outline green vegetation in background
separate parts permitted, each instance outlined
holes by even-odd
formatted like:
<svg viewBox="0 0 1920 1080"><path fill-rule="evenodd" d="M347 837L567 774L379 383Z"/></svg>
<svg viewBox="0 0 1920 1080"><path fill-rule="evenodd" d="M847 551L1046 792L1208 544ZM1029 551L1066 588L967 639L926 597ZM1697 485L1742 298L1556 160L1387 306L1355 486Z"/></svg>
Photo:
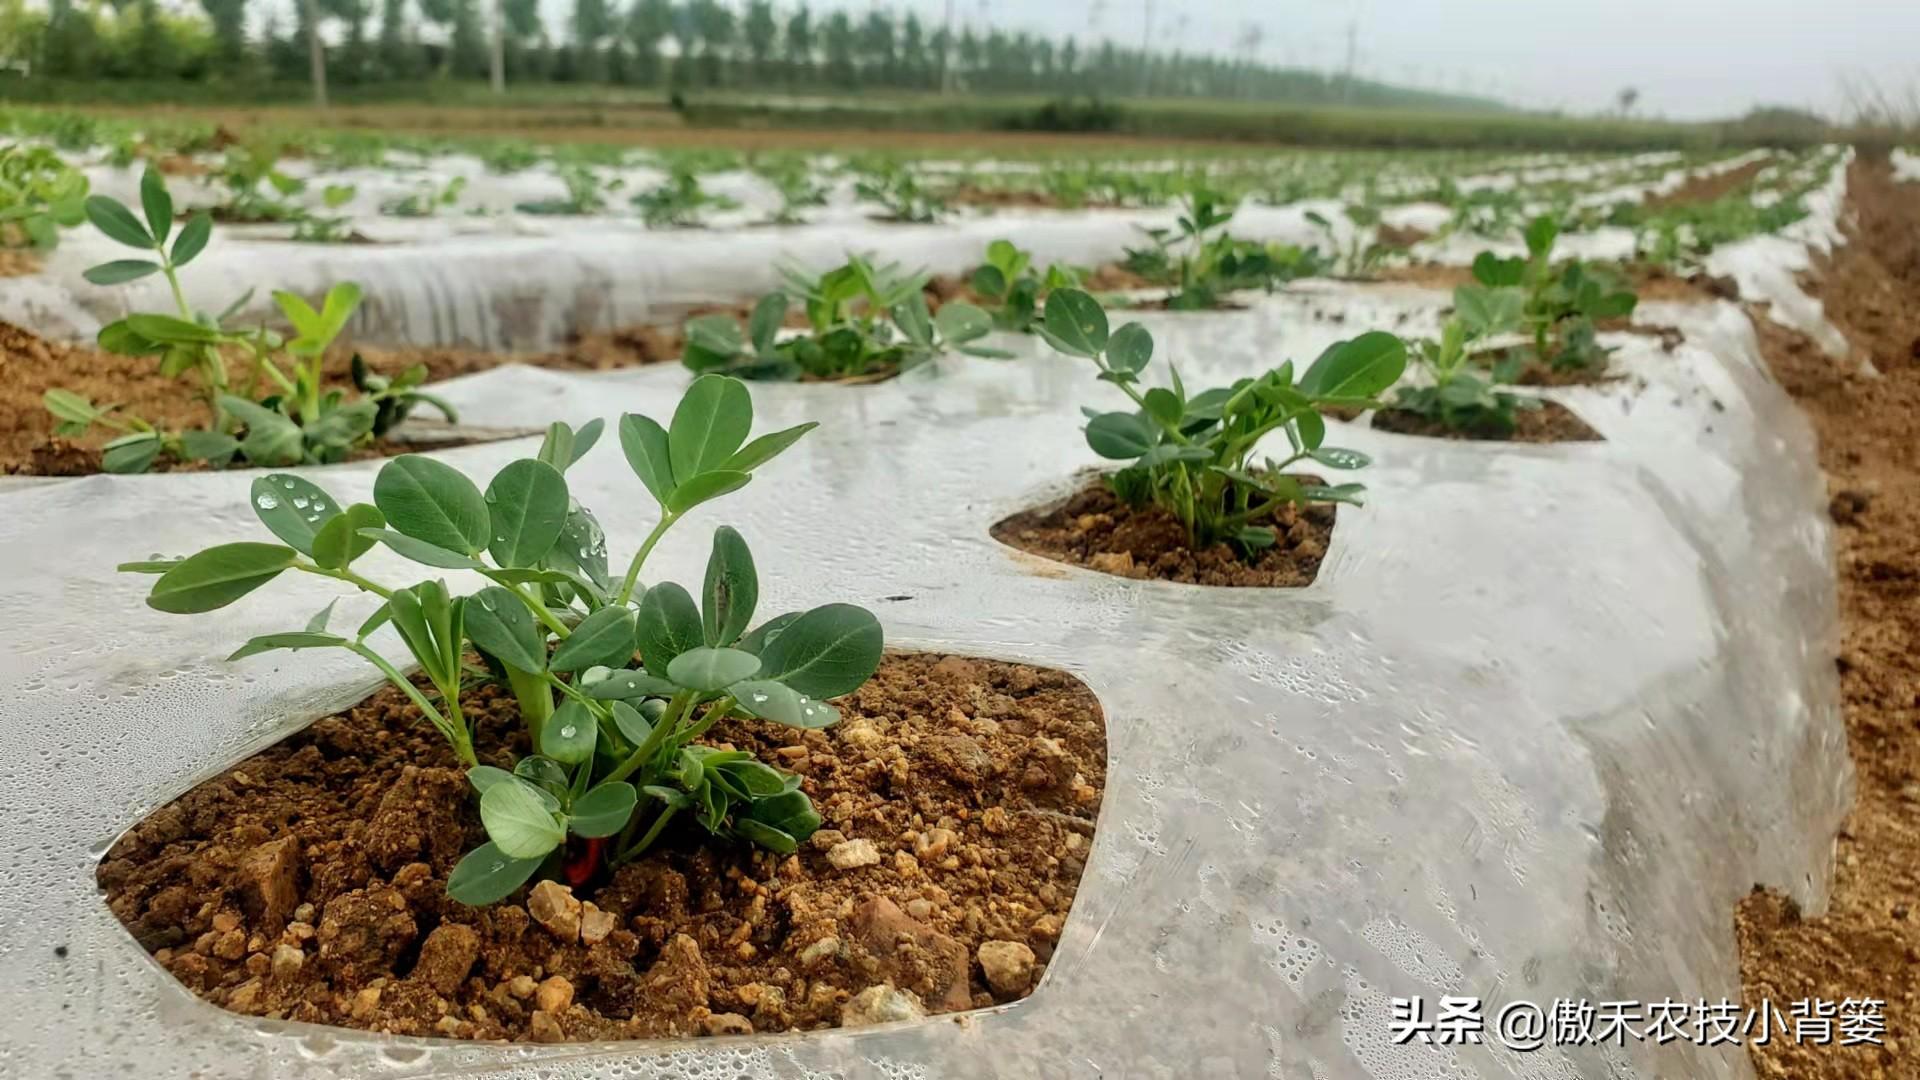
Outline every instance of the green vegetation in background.
<svg viewBox="0 0 1920 1080"><path fill-rule="evenodd" d="M1490 101L1209 55L1141 51L1106 42L1084 51L1072 38L1058 42L1021 31L963 29L959 35L886 10L814 12L805 4L777 11L771 0L748 0L739 11L720 0L574 0L563 32L550 34L535 0L502 0L504 74L508 82L663 88L679 92L746 89L787 92L949 89L1051 95L1128 91L1146 96L1468 109L1498 108ZM402 0L328 0L294 5L291 23L276 9L255 38L248 35L247 0L201 0L205 16L164 12L157 0L132 0L102 8L52 0L45 10L29 10L22 0L0 0L3 58L29 61L36 76L85 80L94 85L115 80L212 80L225 83L304 82L309 75L307 11L317 12L330 84L341 87L489 77L491 66L484 0L423 0L414 19Z"/></svg>

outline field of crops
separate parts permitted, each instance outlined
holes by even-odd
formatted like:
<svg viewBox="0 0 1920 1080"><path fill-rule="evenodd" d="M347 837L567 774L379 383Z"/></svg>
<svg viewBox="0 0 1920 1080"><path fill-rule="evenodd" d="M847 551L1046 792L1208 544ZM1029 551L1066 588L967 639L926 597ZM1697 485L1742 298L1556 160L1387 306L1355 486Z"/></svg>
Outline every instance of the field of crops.
<svg viewBox="0 0 1920 1080"><path fill-rule="evenodd" d="M1813 272L1839 264L1852 177L1901 199L1920 158L1865 163L1847 146L1578 154L1038 144L981 154L874 146L824 153L222 128L18 110L0 116L0 536L14 557L0 777L36 812L5 844L0 943L41 992L7 999L13 1061L155 1075L514 1075L979 1076L1137 1075L1746 1077L1768 1051L1692 1039L1438 1046L1389 1039L1396 998L1444 992L1512 1000L1721 998L1774 977L1735 945L1734 908L1753 888L1818 911L1852 780L1830 642L1838 634L1828 491L1783 358L1836 368L1880 355ZM58 951L22 912L48 904L66 914ZM73 1043L75 1022L120 1037Z"/></svg>

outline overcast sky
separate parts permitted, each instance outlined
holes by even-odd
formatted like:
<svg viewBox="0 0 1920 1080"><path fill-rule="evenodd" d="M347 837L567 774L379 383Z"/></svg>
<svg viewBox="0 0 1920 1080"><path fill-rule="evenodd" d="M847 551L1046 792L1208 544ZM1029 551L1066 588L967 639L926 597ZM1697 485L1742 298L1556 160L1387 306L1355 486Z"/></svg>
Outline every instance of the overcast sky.
<svg viewBox="0 0 1920 1080"><path fill-rule="evenodd" d="M1489 92L1528 107L1589 111L1608 106L1624 85L1641 90L1641 111L1685 118L1728 116L1762 101L1836 111L1844 107L1840 76L1870 77L1890 88L1920 85L1920 0L1226 0L1154 0L1152 39L1160 45L1233 52L1250 26L1261 30L1260 56L1272 62L1338 69L1344 63L1348 25L1355 24L1360 68L1366 75L1421 85ZM1141 42L1146 0L953 0L958 22L1079 37L1083 46L1106 37L1130 44ZM898 0L878 5L939 25L947 0ZM863 15L875 0L812 0L814 10L844 8ZM573 0L542 0L558 29ZM795 0L780 0L783 13L793 10Z"/></svg>

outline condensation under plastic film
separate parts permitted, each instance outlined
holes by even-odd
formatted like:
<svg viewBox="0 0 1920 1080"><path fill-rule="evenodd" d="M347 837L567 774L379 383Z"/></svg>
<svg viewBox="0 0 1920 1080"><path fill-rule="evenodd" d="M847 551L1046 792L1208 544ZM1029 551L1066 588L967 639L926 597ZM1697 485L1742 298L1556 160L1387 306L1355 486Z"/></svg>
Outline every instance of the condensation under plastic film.
<svg viewBox="0 0 1920 1080"><path fill-rule="evenodd" d="M965 213L945 225L887 225L841 181L808 225L747 228L779 204L763 181L739 171L705 178L708 189L737 199L743 208L711 215L717 229L648 229L633 217L536 217L509 213L515 202L555 196L565 189L550 171L490 176L476 159L453 157L424 160L415 171L353 169L314 179L355 184L357 195L339 214L375 244L289 243L287 226L223 226L199 260L184 272L184 284L199 306L215 310L254 289L249 312L275 318L267 292L276 287L316 296L336 281L355 280L367 293L352 330L362 340L395 345L464 345L501 349L543 349L564 342L571 333L674 318L696 304L757 296L782 284L781 266L821 270L841 263L849 252L877 253L908 268L958 274L978 264L987 242L1011 237L1040 260L1095 265L1147 244L1143 228L1172 226L1175 209ZM82 269L126 253L94 229L70 232L38 275L12 279L0 297L0 318L57 338L87 338L129 310L164 310L172 305L165 283L151 280L107 288L84 283ZM1279 206L1243 205L1232 231L1245 238L1327 246L1326 236L1307 216L1315 212L1331 222L1338 246L1347 247L1354 233L1338 199L1319 199ZM421 220L379 216L378 205L396 194L430 189L453 175L471 178L460 205L491 210L496 216L473 217L456 211ZM1559 252L1593 259L1631 255L1634 236L1627 229L1606 227L1561 238ZM1517 244L1454 236L1418 246L1420 258L1463 264L1482 248L1521 250ZM1413 203L1388 210L1388 223L1437 230L1451 212L1439 204ZM1694 174L1735 168L1752 154L1612 191L1621 197L1668 189ZM132 199L137 181L130 169L90 168L97 189ZM605 175L623 182L616 201L663 178L658 168L632 167ZM1643 159L1538 169L1528 176L1607 174ZM177 179L175 197L186 205L219 200L205 180Z"/></svg>
<svg viewBox="0 0 1920 1080"><path fill-rule="evenodd" d="M34 1078L509 1076L518 1078L1299 1077L1384 1080L1751 1076L1743 1049L1690 1045L1528 1053L1391 1045L1389 997L1469 993L1487 1001L1738 996L1730 911L1754 882L1774 883L1817 911L1850 781L1831 659L1836 624L1829 541L1809 428L1763 371L1746 318L1733 306L1648 305L1641 319L1681 325L1688 338L1669 355L1649 335L1612 335L1626 379L1551 392L1607 435L1606 444L1529 447L1420 440L1335 422L1328 441L1372 454L1367 507L1344 510L1319 580L1303 590L1209 589L1121 579L1017 554L988 537L988 526L1096 463L1079 433L1081 403L1122 404L1085 366L1021 338L1009 363L955 358L877 386L756 385L759 430L815 419L823 424L743 491L696 512L658 549L652 573L697 581L713 525L734 523L755 546L770 610L845 599L877 610L893 644L1058 665L1086 680L1106 707L1111 771L1090 862L1055 956L1034 996L1012 1007L899 1027L706 1041L509 1047L375 1035L233 1016L194 998L151 962L107 911L92 885L95 862L118 832L196 782L370 689L370 672L350 656L219 660L248 635L296 626L336 594L317 579L282 580L211 619L164 616L141 605L145 581L112 572L115 562L264 534L251 516L245 474L99 476L8 490L0 530L10 569L0 590L0 781L10 816L0 847L0 1076ZM1141 315L1157 336L1156 376L1176 362L1189 387L1229 380L1368 326L1431 334L1442 297L1415 289L1308 284L1229 313ZM688 375L665 365L593 376L509 367L442 386L470 423L496 426L671 411ZM650 527L649 502L609 439L568 474L620 550ZM438 455L480 478L534 447L524 439ZM310 471L340 499L368 499L377 462ZM366 572L399 580L406 565L377 550Z"/></svg>

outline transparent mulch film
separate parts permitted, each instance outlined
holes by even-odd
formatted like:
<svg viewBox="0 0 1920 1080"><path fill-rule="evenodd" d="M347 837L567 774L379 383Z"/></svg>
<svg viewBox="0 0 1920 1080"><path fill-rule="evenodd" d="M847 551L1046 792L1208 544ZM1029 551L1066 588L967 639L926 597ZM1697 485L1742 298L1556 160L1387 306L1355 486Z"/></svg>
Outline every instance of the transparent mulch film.
<svg viewBox="0 0 1920 1080"><path fill-rule="evenodd" d="M817 419L822 425L739 493L694 513L653 556L655 580L697 581L713 526L735 524L755 547L769 611L843 599L875 609L894 644L1063 667L1088 683L1108 716L1109 779L1090 862L1056 954L1035 994L1014 1006L890 1027L691 1041L499 1046L381 1035L234 1016L194 997L151 961L107 910L94 885L95 862L124 828L208 776L369 691L376 677L353 657L278 654L229 665L220 659L249 635L296 626L337 593L318 580L283 580L212 618L169 617L142 606L147 579L114 573L116 562L258 537L243 472L95 477L7 489L0 497L8 572L0 592L0 779L10 819L0 849L0 1074L28 1078L689 1077L897 1080L908 1077L1749 1078L1745 1048L1674 1043L1535 1051L1393 1044L1389 998L1471 994L1488 1002L1739 997L1731 910L1758 881L1818 911L1850 782L1832 661L1836 619L1824 498L1808 426L1766 374L1744 313L1716 305L1650 305L1640 318L1678 326L1687 336L1670 354L1647 334L1607 335L1625 379L1549 392L1604 434L1605 443L1538 447L1422 440L1334 422L1328 441L1372 454L1366 508L1342 512L1318 581L1302 590L1221 589L1127 580L1019 554L989 538L988 527L1093 465L1078 407L1120 400L1086 365L1017 338L1013 362L951 358L878 386L755 385L759 430ZM1231 380L1367 327L1431 333L1442 298L1416 289L1311 285L1222 314L1142 314L1191 389ZM586 376L512 366L441 386L469 423L508 426L670 411L689 375L673 366ZM609 438L568 474L577 495L600 514L616 552L644 535L652 506ZM436 454L481 478L536 445L523 439ZM378 462L310 470L339 499L368 499ZM412 573L383 549L365 559L374 578Z"/></svg>

